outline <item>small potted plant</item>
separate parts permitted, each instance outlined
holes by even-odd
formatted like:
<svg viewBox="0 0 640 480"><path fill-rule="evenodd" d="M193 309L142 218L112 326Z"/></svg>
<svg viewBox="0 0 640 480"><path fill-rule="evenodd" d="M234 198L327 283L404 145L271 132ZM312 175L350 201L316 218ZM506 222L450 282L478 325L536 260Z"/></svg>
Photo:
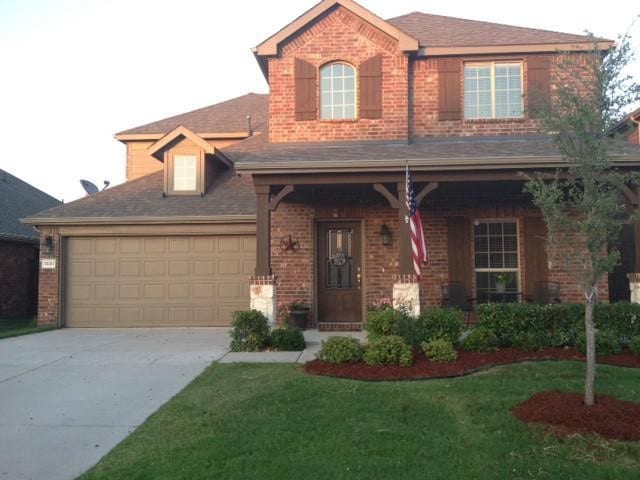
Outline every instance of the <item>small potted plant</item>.
<svg viewBox="0 0 640 480"><path fill-rule="evenodd" d="M291 326L293 326L304 330L306 326L309 316L310 311L310 307L304 303L295 302L288 305L289 318Z"/></svg>
<svg viewBox="0 0 640 480"><path fill-rule="evenodd" d="M512 282L513 276L509 273L501 272L496 275L495 280L495 287L497 293L505 293L507 285Z"/></svg>

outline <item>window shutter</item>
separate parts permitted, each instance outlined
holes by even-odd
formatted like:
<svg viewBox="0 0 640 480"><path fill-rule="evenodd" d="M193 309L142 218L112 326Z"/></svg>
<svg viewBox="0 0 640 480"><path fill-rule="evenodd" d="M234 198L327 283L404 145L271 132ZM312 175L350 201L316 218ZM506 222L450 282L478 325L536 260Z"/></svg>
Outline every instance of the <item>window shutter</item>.
<svg viewBox="0 0 640 480"><path fill-rule="evenodd" d="M527 59L527 95L528 113L530 118L539 118L550 105L550 58L547 56L532 56Z"/></svg>
<svg viewBox="0 0 640 480"><path fill-rule="evenodd" d="M524 217L524 223L525 274L525 286L524 290L525 294L530 295L534 294L537 282L544 282L548 280L548 261L545 241L547 232L546 225L543 218L539 217Z"/></svg>
<svg viewBox="0 0 640 480"><path fill-rule="evenodd" d="M473 296L472 291L472 275L471 232L470 222L468 218L462 217L448 217L448 258L449 282L459 282L465 285L468 296Z"/></svg>
<svg viewBox="0 0 640 480"><path fill-rule="evenodd" d="M317 120L317 70L314 65L296 57L295 62L295 117L297 121L302 121Z"/></svg>
<svg viewBox="0 0 640 480"><path fill-rule="evenodd" d="M440 59L438 62L439 84L439 121L450 120L460 120L462 116L461 106L462 102L460 85L461 81L461 61L457 59Z"/></svg>
<svg viewBox="0 0 640 480"><path fill-rule="evenodd" d="M376 55L361 64L359 70L360 114L360 118L369 119L378 119L382 117L382 55Z"/></svg>

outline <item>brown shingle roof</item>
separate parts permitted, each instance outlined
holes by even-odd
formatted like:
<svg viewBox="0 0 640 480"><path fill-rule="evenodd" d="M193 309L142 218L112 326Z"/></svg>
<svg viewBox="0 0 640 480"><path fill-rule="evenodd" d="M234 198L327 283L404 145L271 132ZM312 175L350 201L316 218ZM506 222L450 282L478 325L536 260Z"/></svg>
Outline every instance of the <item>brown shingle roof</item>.
<svg viewBox="0 0 640 480"><path fill-rule="evenodd" d="M178 115L120 132L116 135L135 134L165 134L181 125L198 134L207 133L219 133L217 134L247 132L247 115L251 115L252 130L257 131L264 131L268 120L268 94L249 93L249 94L216 104Z"/></svg>
<svg viewBox="0 0 640 480"><path fill-rule="evenodd" d="M378 171L401 170L408 159L415 166L427 169L464 169L483 170L499 168L505 169L542 168L561 166L564 162L551 135L518 135L502 136L436 137L413 142L389 141L286 143L268 144L266 135L260 135L233 145L224 150L225 155L232 160L238 170L339 171L344 168L354 168ZM621 164L640 164L640 146L619 142L611 152Z"/></svg>
<svg viewBox="0 0 640 480"><path fill-rule="evenodd" d="M524 27L513 26L495 23L422 13L423 12L415 12L386 20L391 24L418 39L422 47L461 47L499 45L516 45L591 42L592 38L585 36Z"/></svg>
<svg viewBox="0 0 640 480"><path fill-rule="evenodd" d="M230 169L219 175L210 186L204 196L168 196L163 199L164 172L160 171L130 182L113 187L91 196L45 211L27 219L32 224L34 219L66 219L79 218L83 219L118 218L124 220L131 218L152 220L161 217L214 217L256 215L256 202L250 177L237 175Z"/></svg>

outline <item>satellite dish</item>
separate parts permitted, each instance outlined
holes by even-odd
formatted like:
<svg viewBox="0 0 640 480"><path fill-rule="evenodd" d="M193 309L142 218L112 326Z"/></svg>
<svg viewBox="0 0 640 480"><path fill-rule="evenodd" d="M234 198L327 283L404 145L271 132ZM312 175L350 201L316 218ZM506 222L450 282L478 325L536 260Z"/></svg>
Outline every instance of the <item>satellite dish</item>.
<svg viewBox="0 0 640 480"><path fill-rule="evenodd" d="M94 195L99 192L99 190L97 186L93 183L85 179L81 179L80 182L81 185L87 194L90 196Z"/></svg>

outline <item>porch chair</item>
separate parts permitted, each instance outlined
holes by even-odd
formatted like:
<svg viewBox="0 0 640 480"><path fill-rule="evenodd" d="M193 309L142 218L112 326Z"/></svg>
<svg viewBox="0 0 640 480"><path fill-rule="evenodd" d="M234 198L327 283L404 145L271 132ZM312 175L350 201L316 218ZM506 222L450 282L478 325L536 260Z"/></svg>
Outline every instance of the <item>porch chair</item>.
<svg viewBox="0 0 640 480"><path fill-rule="evenodd" d="M535 283L535 290L532 294L525 297L527 302L541 305L545 305L557 303L561 303L560 296L560 284L557 282L539 281Z"/></svg>
<svg viewBox="0 0 640 480"><path fill-rule="evenodd" d="M455 308L460 310L464 313L466 325L468 326L470 322L472 314L475 309L475 303L476 299L468 295L465 285L461 282L450 282L441 285L442 296L441 307Z"/></svg>

